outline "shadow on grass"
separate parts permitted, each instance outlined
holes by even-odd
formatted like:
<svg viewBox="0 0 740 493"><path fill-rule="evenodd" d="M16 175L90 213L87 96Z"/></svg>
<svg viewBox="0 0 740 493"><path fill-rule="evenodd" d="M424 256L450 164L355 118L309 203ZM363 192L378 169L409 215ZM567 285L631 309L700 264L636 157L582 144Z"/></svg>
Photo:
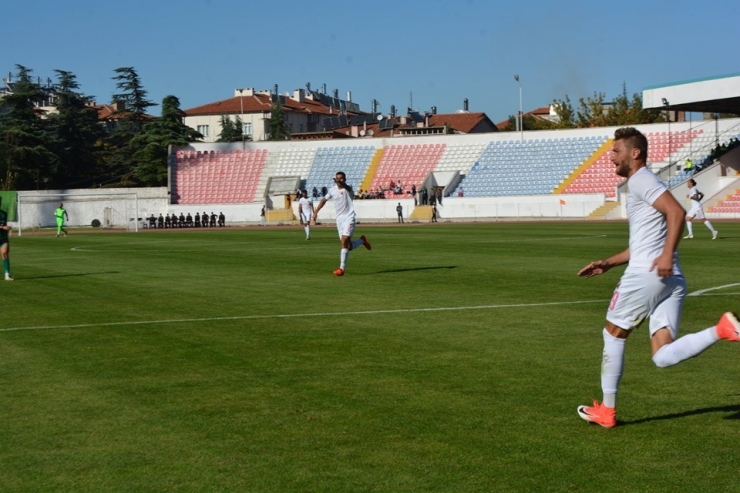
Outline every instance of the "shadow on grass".
<svg viewBox="0 0 740 493"><path fill-rule="evenodd" d="M119 274L121 271L104 271L102 272L79 273L73 274L65 274L53 275L39 276L23 277L19 279L16 279L16 283L19 280L29 280L46 279L57 278L76 277L96 275L107 274Z"/></svg>
<svg viewBox="0 0 740 493"><path fill-rule="evenodd" d="M408 268L400 269L393 269L378 271L377 274L390 273L408 272L429 270L448 269L454 269L458 266L431 266L429 267Z"/></svg>
<svg viewBox="0 0 740 493"><path fill-rule="evenodd" d="M685 417L703 414L720 412L723 413L733 413L723 419L731 419L736 420L740 419L740 405L729 405L727 406L719 406L706 408L702 408L678 413L674 413L658 416L649 417L631 421L619 421L620 426L639 424L654 421L673 419L677 419Z"/></svg>

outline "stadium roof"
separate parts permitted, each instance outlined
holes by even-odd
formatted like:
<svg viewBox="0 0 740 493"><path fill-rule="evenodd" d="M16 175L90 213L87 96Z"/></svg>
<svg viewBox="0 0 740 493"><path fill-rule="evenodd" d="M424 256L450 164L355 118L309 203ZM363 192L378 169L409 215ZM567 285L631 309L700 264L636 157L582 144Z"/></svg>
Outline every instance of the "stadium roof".
<svg viewBox="0 0 740 493"><path fill-rule="evenodd" d="M740 74L731 74L721 76L677 82L671 84L652 86L643 89L643 107L654 109L659 108L676 111L702 112L713 113L732 113L740 115Z"/></svg>

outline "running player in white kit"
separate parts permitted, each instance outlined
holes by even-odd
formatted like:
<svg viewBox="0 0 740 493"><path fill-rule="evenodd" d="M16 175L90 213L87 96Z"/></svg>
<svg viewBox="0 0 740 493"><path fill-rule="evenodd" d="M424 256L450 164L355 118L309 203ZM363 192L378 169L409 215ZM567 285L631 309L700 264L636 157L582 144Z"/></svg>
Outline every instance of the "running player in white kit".
<svg viewBox="0 0 740 493"><path fill-rule="evenodd" d="M307 190L303 190L301 193L301 197L298 202L299 214L299 218L300 222L304 227L306 235L306 240L310 240L310 224L313 217L313 201L308 198Z"/></svg>
<svg viewBox="0 0 740 493"><path fill-rule="evenodd" d="M627 210L629 225L629 248L606 259L592 262L578 272L579 276L589 278L603 273L615 266L629 263L615 290L607 312L606 325L603 331L604 346L601 371L602 403L595 401L592 406L578 406L578 413L583 419L608 428L616 425L616 399L619 382L623 373L625 343L629 334L648 317L653 362L660 368L669 367L699 354L721 339L740 342L740 325L735 314L728 312L723 314L716 326L676 339L686 290L686 285L676 252L683 228L685 211L657 177L645 167L647 152L647 138L634 128L621 128L616 131L612 157L618 175L628 178Z"/></svg>
<svg viewBox="0 0 740 493"><path fill-rule="evenodd" d="M340 171L336 173L334 180L334 184L315 209L313 215L314 222L317 220L318 214L325 204L328 199L333 199L336 213L336 223L341 241L340 264L339 268L332 273L337 276L344 276L347 259L350 251L363 244L366 249L370 250L371 246L364 235L358 240L352 241L351 237L354 231L355 223L355 213L353 205L353 190L346 182L346 177L345 173Z"/></svg>
<svg viewBox="0 0 740 493"><path fill-rule="evenodd" d="M689 179L687 183L690 192L685 196L691 200L691 207L686 216L686 224L688 231L688 235L684 236L684 239L692 239L693 235L692 220L695 218L705 224L712 234L712 240L716 239L718 235L718 231L714 229L712 225L708 219L706 219L701 201L703 199L704 195L697 187L694 179Z"/></svg>

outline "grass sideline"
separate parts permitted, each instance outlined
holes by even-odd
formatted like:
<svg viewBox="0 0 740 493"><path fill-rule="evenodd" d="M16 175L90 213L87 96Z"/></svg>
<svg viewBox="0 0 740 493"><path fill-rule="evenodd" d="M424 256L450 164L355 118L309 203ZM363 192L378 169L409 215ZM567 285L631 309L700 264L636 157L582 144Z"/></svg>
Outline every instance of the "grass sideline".
<svg viewBox="0 0 740 493"><path fill-rule="evenodd" d="M372 242L373 250L351 252L345 278L330 274L338 266L339 246L335 227L314 228L311 242L296 228L93 234L11 237L12 282L0 284L3 317L0 326L0 491L337 492L562 492L615 492L736 491L740 451L740 346L721 342L696 359L662 371L652 365L646 329L640 328L628 343L617 428L608 430L583 422L574 411L600 394L601 329L606 308L622 268L586 281L575 274L584 264L626 248L627 223L546 223L357 227ZM679 251L691 293L740 282L735 265L740 242L740 224L717 222L720 238L713 242L704 226L695 224L695 239L682 241ZM723 311L740 311L740 285L687 297L680 333L693 332L714 324Z"/></svg>

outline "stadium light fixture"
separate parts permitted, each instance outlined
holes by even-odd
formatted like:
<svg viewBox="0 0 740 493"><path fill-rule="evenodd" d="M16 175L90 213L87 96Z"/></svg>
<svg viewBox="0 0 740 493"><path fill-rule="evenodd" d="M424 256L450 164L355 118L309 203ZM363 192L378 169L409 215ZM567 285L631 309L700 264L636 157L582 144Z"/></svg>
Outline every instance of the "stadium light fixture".
<svg viewBox="0 0 740 493"><path fill-rule="evenodd" d="M517 74L513 78L517 81L519 88L519 117L518 119L520 135L520 138L523 142L523 116L522 93L522 87L520 81L519 75Z"/></svg>

